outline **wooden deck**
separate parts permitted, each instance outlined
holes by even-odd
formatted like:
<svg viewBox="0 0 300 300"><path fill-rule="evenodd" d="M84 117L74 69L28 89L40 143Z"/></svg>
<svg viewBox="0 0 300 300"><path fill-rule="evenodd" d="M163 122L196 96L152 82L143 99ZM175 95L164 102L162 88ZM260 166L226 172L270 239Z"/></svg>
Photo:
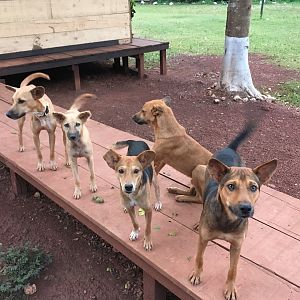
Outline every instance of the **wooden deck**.
<svg viewBox="0 0 300 300"><path fill-rule="evenodd" d="M191 227L199 218L202 209L201 205L178 203L174 201L174 196L167 193L166 187L177 185L189 185L189 179L168 167L164 168L160 181L163 206L162 212L153 212L153 238L154 248L152 252L145 252L142 246L143 233L137 242L130 242L128 238L131 227L129 217L123 213L119 201L118 183L114 173L106 164L102 157L110 145L116 141L129 138L138 139L130 134L91 120L87 123L92 137L95 155L95 171L97 175L98 192L105 200L105 204L96 204L91 201L91 194L88 189L88 169L84 160L80 161L80 174L83 192L83 199L77 200L72 199L73 181L71 170L64 166L64 153L61 130L57 130L57 143L56 150L59 170L54 173L48 169L43 173L36 172L36 156L28 120L24 130L25 153L17 152L17 122L6 118L5 113L9 107L11 93L0 84L0 134L1 138L0 149L0 158L12 171L12 177L17 174L36 187L42 192L107 241L144 270L145 299L154 299L150 289L145 288L156 284L164 286L182 299L223 299L223 289L229 264L228 244L220 240L210 244L205 253L204 272L201 285L195 287L191 286L187 278L193 267L198 237ZM250 220L248 235L242 249L242 255L238 267L237 284L239 299L271 300L300 299L300 201L294 198L264 186L256 208L254 218ZM41 139L45 161L48 161L48 136L43 132ZM145 225L144 218L139 216L142 234ZM56 107L57 112L64 110Z"/></svg>
<svg viewBox="0 0 300 300"><path fill-rule="evenodd" d="M99 61L103 61L109 59L114 58L117 65L120 65L120 58L122 58L123 66L125 70L128 68L128 57L133 57L136 59L136 63L139 78L144 78L144 53L159 51L160 53L160 73L165 76L166 72L166 51L169 47L169 43L150 40L133 38L131 43L129 44L101 46L76 50L65 50L61 49L59 52L47 53L38 55L21 57L10 57L4 56L4 58L0 57L0 78L8 75L29 72L66 66L72 66L76 90L80 90L80 78L78 65L84 63Z"/></svg>

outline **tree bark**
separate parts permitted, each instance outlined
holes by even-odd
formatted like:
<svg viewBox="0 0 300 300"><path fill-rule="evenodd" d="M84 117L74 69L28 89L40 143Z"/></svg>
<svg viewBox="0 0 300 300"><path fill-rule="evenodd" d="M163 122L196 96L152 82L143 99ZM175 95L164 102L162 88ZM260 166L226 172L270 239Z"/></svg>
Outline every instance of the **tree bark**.
<svg viewBox="0 0 300 300"><path fill-rule="evenodd" d="M250 20L251 12L251 0L229 0L228 4L225 37L225 51L220 81L220 87L231 92L240 92L238 91L246 92L249 96L261 99L263 98L262 94L254 87L248 61L249 37Z"/></svg>

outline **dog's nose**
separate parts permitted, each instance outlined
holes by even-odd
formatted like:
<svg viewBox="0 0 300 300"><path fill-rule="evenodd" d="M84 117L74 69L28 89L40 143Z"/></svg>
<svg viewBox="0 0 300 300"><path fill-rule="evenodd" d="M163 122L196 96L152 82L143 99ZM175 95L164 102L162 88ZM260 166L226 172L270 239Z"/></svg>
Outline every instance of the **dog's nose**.
<svg viewBox="0 0 300 300"><path fill-rule="evenodd" d="M239 208L241 213L243 217L248 217L252 215L252 207L251 203L247 202L242 202L244 203L240 203Z"/></svg>
<svg viewBox="0 0 300 300"><path fill-rule="evenodd" d="M131 184L125 184L125 186L124 187L126 192L128 193L132 192L133 188L133 185Z"/></svg>
<svg viewBox="0 0 300 300"><path fill-rule="evenodd" d="M6 111L6 116L10 118L12 118L12 113L13 112L9 111L7 113Z"/></svg>
<svg viewBox="0 0 300 300"><path fill-rule="evenodd" d="M69 137L71 140L75 140L76 139L76 135L69 135Z"/></svg>

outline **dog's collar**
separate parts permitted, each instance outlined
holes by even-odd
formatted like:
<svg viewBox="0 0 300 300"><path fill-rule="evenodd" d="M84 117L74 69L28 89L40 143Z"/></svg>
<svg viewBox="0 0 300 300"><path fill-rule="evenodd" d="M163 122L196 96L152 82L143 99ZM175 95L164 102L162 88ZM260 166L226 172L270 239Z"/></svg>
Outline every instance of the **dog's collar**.
<svg viewBox="0 0 300 300"><path fill-rule="evenodd" d="M42 112L34 112L34 116L39 117L37 118L46 117L49 113L49 108L47 104L46 107L44 111Z"/></svg>

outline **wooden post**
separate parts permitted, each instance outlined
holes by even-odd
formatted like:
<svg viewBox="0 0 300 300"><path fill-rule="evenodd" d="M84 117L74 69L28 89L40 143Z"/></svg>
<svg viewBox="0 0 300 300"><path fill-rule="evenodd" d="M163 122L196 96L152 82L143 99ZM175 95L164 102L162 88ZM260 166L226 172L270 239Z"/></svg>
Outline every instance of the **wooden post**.
<svg viewBox="0 0 300 300"><path fill-rule="evenodd" d="M76 65L72 65L72 68L74 76L75 87L76 91L80 90L81 88L80 75L79 71L79 67L76 63Z"/></svg>
<svg viewBox="0 0 300 300"><path fill-rule="evenodd" d="M163 286L152 277L145 271L143 269L143 299L146 300L165 300L166 298L166 288Z"/></svg>
<svg viewBox="0 0 300 300"><path fill-rule="evenodd" d="M166 50L160 50L160 74L162 75L166 75L167 73L166 57Z"/></svg>
<svg viewBox="0 0 300 300"><path fill-rule="evenodd" d="M128 73L129 67L128 60L128 56L124 56L126 57L122 57L122 61L123 69L125 73Z"/></svg>
<svg viewBox="0 0 300 300"><path fill-rule="evenodd" d="M23 195L27 194L28 190L28 184L25 180L12 170L10 168L10 175L13 192L15 195L16 196Z"/></svg>
<svg viewBox="0 0 300 300"><path fill-rule="evenodd" d="M144 78L144 54L142 53L143 54L139 54L138 57L138 76L140 79Z"/></svg>
<svg viewBox="0 0 300 300"><path fill-rule="evenodd" d="M121 65L120 62L120 57L116 57L118 58L114 58L114 62L113 67L115 70L120 70Z"/></svg>

